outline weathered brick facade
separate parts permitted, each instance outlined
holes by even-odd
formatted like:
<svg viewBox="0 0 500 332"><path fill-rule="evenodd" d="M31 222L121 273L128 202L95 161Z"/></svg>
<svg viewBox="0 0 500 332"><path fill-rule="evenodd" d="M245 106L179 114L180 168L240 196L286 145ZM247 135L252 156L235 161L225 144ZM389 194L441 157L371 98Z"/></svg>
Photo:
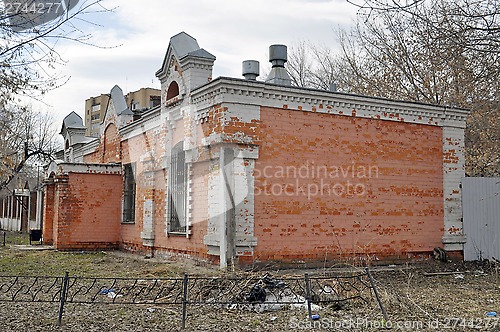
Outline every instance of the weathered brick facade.
<svg viewBox="0 0 500 332"><path fill-rule="evenodd" d="M122 181L121 167L108 165L74 164L67 164L53 165L49 168L50 176L46 183L43 237L45 243L54 245L59 249L68 249L72 250L89 249L94 250L101 249L118 248L120 243L120 228Z"/></svg>
<svg viewBox="0 0 500 332"><path fill-rule="evenodd" d="M442 246L443 222L443 210L442 129L434 126L348 117L344 116L279 109L264 108L261 112L261 132L262 142L256 168L256 189L260 192L255 199L257 237L259 241L255 258L263 261L272 260L306 260L343 259L353 255L374 259L394 256L405 258L407 254L431 252L434 247Z"/></svg>
<svg viewBox="0 0 500 332"><path fill-rule="evenodd" d="M310 90L233 78L210 78L215 57L199 47L194 39L182 33L172 38L162 68L156 73L162 84L162 104L134 121L125 107L118 87L114 87L100 138L92 140L75 139L75 130L63 126L62 134L67 141L80 143L67 146L65 153L72 162L56 162L46 187L45 220L53 220L44 229L45 240L65 249L110 246L149 254L186 255L225 266L229 263L249 264L275 261L288 263L317 262L357 259L376 261L425 257L436 247L460 251L463 243L460 203L460 178L464 172L463 139L466 111L421 104L409 103L323 91ZM122 219L131 204L126 195L133 195L134 219L132 223ZM125 167L133 170L134 192L127 185Z"/></svg>

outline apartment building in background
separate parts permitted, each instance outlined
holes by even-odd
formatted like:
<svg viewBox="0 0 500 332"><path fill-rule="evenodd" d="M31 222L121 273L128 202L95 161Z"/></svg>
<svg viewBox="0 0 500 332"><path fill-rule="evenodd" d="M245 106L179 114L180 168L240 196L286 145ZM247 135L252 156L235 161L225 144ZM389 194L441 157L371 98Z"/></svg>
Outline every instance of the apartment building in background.
<svg viewBox="0 0 500 332"><path fill-rule="evenodd" d="M85 102L85 118L86 136L95 137L99 137L100 133L100 125L104 117L109 104L110 96L109 94L101 94L101 95L88 98ZM128 107L134 114L138 114L159 105L160 104L161 92L159 89L149 88L142 88L138 90L128 93L124 96Z"/></svg>

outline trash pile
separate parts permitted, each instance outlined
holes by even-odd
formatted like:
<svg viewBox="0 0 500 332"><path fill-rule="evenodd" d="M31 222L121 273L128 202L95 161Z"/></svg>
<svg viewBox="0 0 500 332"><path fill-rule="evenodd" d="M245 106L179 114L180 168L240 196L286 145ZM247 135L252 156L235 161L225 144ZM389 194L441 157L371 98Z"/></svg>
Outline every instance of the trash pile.
<svg viewBox="0 0 500 332"><path fill-rule="evenodd" d="M226 309L246 309L255 311L260 313L270 311L277 311L285 308L302 309L308 310L306 298L294 292L286 283L281 280L275 279L267 274L256 282L245 295L245 300L249 304L242 304L241 302L227 305ZM318 311L322 307L311 303L311 309L314 311Z"/></svg>
<svg viewBox="0 0 500 332"><path fill-rule="evenodd" d="M265 303L267 295L266 290L283 289L286 287L286 284L282 281L271 278L269 275L266 275L261 279L252 287L250 291L246 297L246 300L251 303Z"/></svg>

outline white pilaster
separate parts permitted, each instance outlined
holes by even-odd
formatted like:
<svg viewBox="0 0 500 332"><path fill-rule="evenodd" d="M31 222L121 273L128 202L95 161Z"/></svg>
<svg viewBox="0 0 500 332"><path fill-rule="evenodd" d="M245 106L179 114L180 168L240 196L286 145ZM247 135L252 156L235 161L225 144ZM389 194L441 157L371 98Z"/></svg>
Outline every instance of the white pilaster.
<svg viewBox="0 0 500 332"><path fill-rule="evenodd" d="M443 188L444 210L444 228L443 241L444 249L448 251L456 251L463 250L463 245L466 240L463 233L462 212L461 178L465 176L464 134L464 128L459 126L454 126L446 125L443 129Z"/></svg>

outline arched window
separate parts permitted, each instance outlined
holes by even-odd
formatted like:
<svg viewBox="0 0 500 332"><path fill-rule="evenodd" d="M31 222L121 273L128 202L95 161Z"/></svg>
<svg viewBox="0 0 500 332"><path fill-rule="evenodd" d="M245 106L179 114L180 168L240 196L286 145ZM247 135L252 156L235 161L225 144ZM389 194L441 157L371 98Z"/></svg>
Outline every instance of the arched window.
<svg viewBox="0 0 500 332"><path fill-rule="evenodd" d="M186 210L187 188L187 176L185 158L185 153L183 149L183 142L179 142L172 150L168 182L169 186L169 232L180 233L184 233L187 231L186 226Z"/></svg>
<svg viewBox="0 0 500 332"><path fill-rule="evenodd" d="M166 99L169 100L179 95L179 87L177 83L178 82L173 81L169 86L167 91L167 95Z"/></svg>

